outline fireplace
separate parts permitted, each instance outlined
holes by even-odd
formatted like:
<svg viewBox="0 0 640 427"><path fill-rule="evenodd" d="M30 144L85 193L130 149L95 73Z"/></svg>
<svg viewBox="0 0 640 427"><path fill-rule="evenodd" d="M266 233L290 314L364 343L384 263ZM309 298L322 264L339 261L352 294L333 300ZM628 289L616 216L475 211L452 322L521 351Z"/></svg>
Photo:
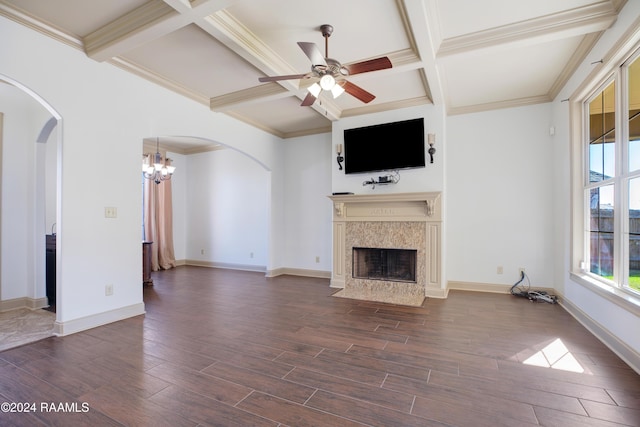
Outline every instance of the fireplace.
<svg viewBox="0 0 640 427"><path fill-rule="evenodd" d="M360 279L383 280L399 282L416 282L416 262L417 250L407 249L365 248L360 248L354 247L352 251L353 255L353 266L352 277Z"/></svg>
<svg viewBox="0 0 640 427"><path fill-rule="evenodd" d="M334 205L333 230L333 264L331 287L343 289L333 295L341 297L414 306L421 306L426 296L442 298L446 297L446 290L442 288L441 268L442 258L440 193L398 193L374 195L330 195Z"/></svg>

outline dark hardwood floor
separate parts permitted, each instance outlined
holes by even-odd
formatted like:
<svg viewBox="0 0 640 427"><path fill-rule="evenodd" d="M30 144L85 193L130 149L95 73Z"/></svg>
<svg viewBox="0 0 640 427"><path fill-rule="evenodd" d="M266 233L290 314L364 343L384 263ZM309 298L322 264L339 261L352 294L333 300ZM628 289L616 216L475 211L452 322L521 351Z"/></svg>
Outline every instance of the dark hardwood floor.
<svg viewBox="0 0 640 427"><path fill-rule="evenodd" d="M268 279L257 273L192 267L181 267L153 275L154 286L143 289L148 314L61 338L54 337L0 353L0 402L37 405L31 413L0 413L0 426L36 426L40 425L71 426L405 426L640 426L640 377L557 305L531 302L508 295L452 291L446 300L428 299L422 307L407 307L335 298L327 280L286 276ZM527 365L524 360L553 364L553 368Z"/></svg>

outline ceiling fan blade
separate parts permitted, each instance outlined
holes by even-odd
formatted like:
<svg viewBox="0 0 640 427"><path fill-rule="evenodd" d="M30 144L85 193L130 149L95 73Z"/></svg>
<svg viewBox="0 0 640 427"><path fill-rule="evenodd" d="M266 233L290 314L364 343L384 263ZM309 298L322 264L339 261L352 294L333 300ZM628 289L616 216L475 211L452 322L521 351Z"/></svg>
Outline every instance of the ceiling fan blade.
<svg viewBox="0 0 640 427"><path fill-rule="evenodd" d="M374 71L385 69L392 68L392 63L387 56L378 58L364 61L346 66L349 71L350 76L351 75Z"/></svg>
<svg viewBox="0 0 640 427"><path fill-rule="evenodd" d="M297 79L301 79L307 77L307 74L298 74L294 75L285 75L268 77L260 77L258 80L261 82L270 82L284 80Z"/></svg>
<svg viewBox="0 0 640 427"><path fill-rule="evenodd" d="M316 44L307 42L298 42L298 44L303 51L306 55L311 61L312 65L327 65L324 57L322 53L319 49Z"/></svg>
<svg viewBox="0 0 640 427"><path fill-rule="evenodd" d="M308 92L305 98L301 104L301 106L310 106L315 102L316 98L312 93Z"/></svg>
<svg viewBox="0 0 640 427"><path fill-rule="evenodd" d="M365 103L368 103L375 99L375 96L358 86L348 81L343 81L345 82L341 84L345 91L356 98Z"/></svg>

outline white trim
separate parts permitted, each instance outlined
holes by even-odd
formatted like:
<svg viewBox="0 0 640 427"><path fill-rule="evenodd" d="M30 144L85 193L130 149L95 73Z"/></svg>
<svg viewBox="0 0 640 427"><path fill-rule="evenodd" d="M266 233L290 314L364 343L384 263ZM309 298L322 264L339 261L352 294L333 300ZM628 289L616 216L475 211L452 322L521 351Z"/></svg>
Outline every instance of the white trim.
<svg viewBox="0 0 640 427"><path fill-rule="evenodd" d="M604 344L627 364L640 375L640 354L623 342L608 330L598 323L575 305L566 299L562 299L560 303L561 307L567 311L573 317L584 327Z"/></svg>
<svg viewBox="0 0 640 427"><path fill-rule="evenodd" d="M19 309L25 308L33 310L44 308L49 306L48 301L46 297L36 299L27 297L22 297L13 299L0 301L0 312L4 312Z"/></svg>
<svg viewBox="0 0 640 427"><path fill-rule="evenodd" d="M327 279L331 279L331 271L317 270L304 269L292 268L277 268L279 269L269 270L266 273L266 277L274 277L282 275L291 275L296 276L318 278Z"/></svg>
<svg viewBox="0 0 640 427"><path fill-rule="evenodd" d="M254 265L239 264L231 263L224 263L207 261L199 260L186 259L182 265L188 265L193 266L213 268L228 269L246 271L262 272L266 272L266 266Z"/></svg>
<svg viewBox="0 0 640 427"><path fill-rule="evenodd" d="M144 302L132 305L88 316L63 322L57 321L54 324L53 334L57 336L64 336L101 326L136 316L145 314L145 309Z"/></svg>
<svg viewBox="0 0 640 427"><path fill-rule="evenodd" d="M471 282L452 281L448 281L448 290L454 290L467 291L491 293L510 294L510 292L512 285ZM535 287L535 290L542 291L552 294L556 292L554 288L539 287Z"/></svg>

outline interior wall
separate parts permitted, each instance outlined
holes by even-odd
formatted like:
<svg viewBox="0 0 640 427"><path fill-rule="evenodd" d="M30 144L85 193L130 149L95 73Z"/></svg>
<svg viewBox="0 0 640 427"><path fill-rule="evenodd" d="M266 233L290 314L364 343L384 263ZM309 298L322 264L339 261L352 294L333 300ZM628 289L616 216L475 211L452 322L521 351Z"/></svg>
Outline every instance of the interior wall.
<svg viewBox="0 0 640 427"><path fill-rule="evenodd" d="M400 170L400 180L397 184L370 186L362 186L364 181L381 176L381 172L351 174L347 175L335 165L332 169L332 192L351 192L355 194L375 194L438 191L444 191L444 148L446 141L445 113L443 106L425 105L424 106L414 107L378 113L344 118L333 123L332 134L332 155L335 162L335 148L337 144L344 144L343 130L423 117L425 130L425 149L428 149L426 134L433 133L437 136L434 147L436 151L434 163L429 163L429 155L426 155L427 163L425 168ZM398 150L402 144L403 135L398 135L396 139L388 142L388 150Z"/></svg>
<svg viewBox="0 0 640 427"><path fill-rule="evenodd" d="M231 149L218 150L186 156L185 171L187 175L186 201L186 258L218 265L242 267L250 266L260 269L266 270L268 261L268 232L270 172L248 156Z"/></svg>
<svg viewBox="0 0 640 427"><path fill-rule="evenodd" d="M173 234L174 248L174 254L177 261L184 261L187 257L186 253L187 241L187 225L188 221L187 212L187 185L188 169L186 165L186 156L182 154L167 152L167 157L172 160L172 165L177 168L171 179L172 191Z"/></svg>
<svg viewBox="0 0 640 427"><path fill-rule="evenodd" d="M448 206L447 213L448 276L450 281L506 285L515 283L519 278L519 268L523 267L533 286L553 287L553 246L552 195L553 191L551 147L552 139L549 134L550 104L530 106L448 117L446 173Z"/></svg>
<svg viewBox="0 0 640 427"><path fill-rule="evenodd" d="M287 139L284 144L285 148L284 160L286 171L285 184L285 199L284 220L286 224L285 251L284 267L330 274L332 263L332 203L328 197L331 193L331 172L338 167L331 141L331 133L317 135Z"/></svg>

